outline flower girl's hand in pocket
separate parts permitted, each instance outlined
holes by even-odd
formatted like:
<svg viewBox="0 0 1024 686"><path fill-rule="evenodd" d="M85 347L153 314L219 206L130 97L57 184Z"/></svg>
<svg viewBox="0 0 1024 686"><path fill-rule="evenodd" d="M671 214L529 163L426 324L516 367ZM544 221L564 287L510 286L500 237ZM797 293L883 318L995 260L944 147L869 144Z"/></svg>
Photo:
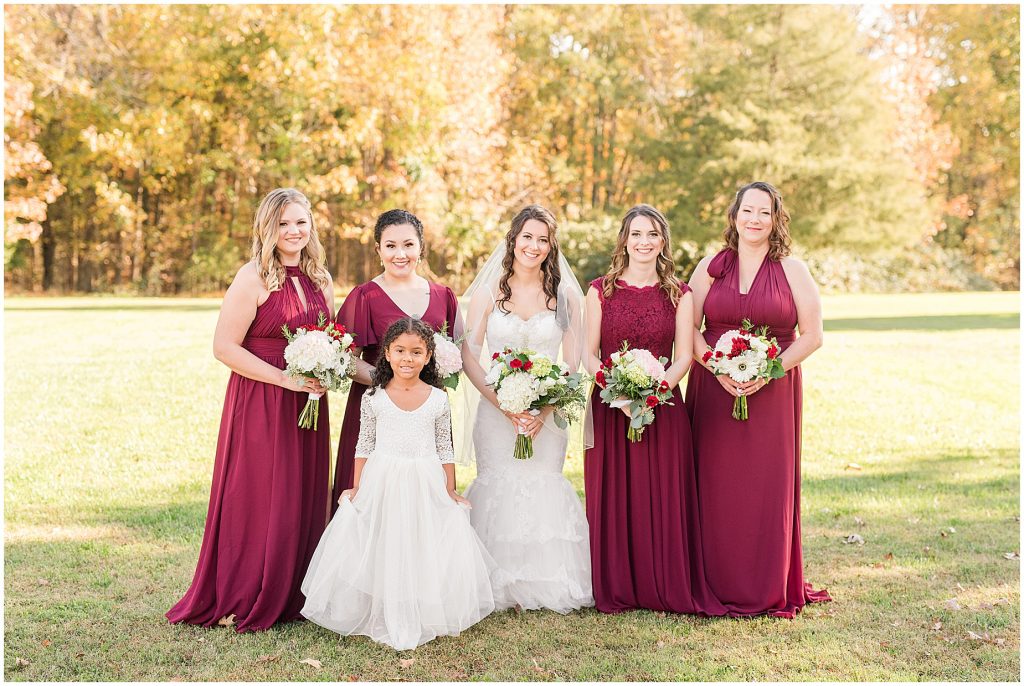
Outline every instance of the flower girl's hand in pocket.
<svg viewBox="0 0 1024 686"><path fill-rule="evenodd" d="M472 509L472 506L469 500L465 498L460 495L455 491L449 491L448 494L454 502L455 501L458 505L464 506L468 509Z"/></svg>
<svg viewBox="0 0 1024 686"><path fill-rule="evenodd" d="M338 502L339 506L346 497L350 500L350 502L354 501L358 491L358 487L350 489L347 489L343 491L339 498Z"/></svg>

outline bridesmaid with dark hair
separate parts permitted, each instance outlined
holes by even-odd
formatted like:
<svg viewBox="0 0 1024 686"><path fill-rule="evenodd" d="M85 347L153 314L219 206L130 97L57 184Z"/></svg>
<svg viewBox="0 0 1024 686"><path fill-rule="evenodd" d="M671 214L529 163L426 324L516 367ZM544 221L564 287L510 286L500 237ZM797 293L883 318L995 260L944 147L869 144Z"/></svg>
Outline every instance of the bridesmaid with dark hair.
<svg viewBox="0 0 1024 686"><path fill-rule="evenodd" d="M689 283L694 293L695 323L706 325L702 336L698 329L694 338L694 358L685 401L692 425L700 507L705 570L710 587L730 615L794 617L806 603L832 600L826 591L815 591L804 581L800 529L800 464L802 397L800 363L821 346L823 339L821 305L817 288L804 262L790 256L789 217L778 190L768 183L756 182L741 187L728 211L724 250L699 262ZM754 326L767 325L780 344L786 377L767 383L761 379L739 384L726 376L716 376L702 364L702 357L726 331L739 328L742 319L749 319ZM730 416L735 397L748 397L749 420L739 422Z"/></svg>
<svg viewBox="0 0 1024 686"><path fill-rule="evenodd" d="M639 443L627 440L628 409L616 409L602 403L595 387L591 400L594 428L594 445L585 455L586 512L589 523L595 604L599 612L616 613L637 608L714 616L725 612L707 589L704 580L689 421L677 388L671 405L658 406L653 424L647 427ZM672 360L664 379L674 389L688 371L693 344L693 303L689 288L675 279L668 222L659 211L648 205L639 205L626 212L607 275L593 281L587 294L587 371L595 374L602 361L628 341L631 348L643 348Z"/></svg>
<svg viewBox="0 0 1024 686"><path fill-rule="evenodd" d="M380 351L378 344L391 324L405 316L421 319L438 332L446 323L448 333L454 337L462 336L462 326L457 297L450 288L430 281L415 272L425 250L423 225L415 215L403 209L393 209L379 215L374 230L375 248L381 261L382 273L353 289L341 305L335 320L355 335L357 373L350 389L339 442L332 497L332 513L337 510L339 496L353 485L355 449L359 433L360 408L363 395L367 389Z"/></svg>
<svg viewBox="0 0 1024 686"><path fill-rule="evenodd" d="M282 325L295 328L316 323L320 314L329 318L333 310L333 286L306 197L294 189L274 189L261 202L255 216L252 259L240 269L226 292L214 336L214 356L232 370L227 388L216 452L211 493L203 540L193 581L185 596L165 614L170 621L212 626L228 616L238 632L267 629L277 622L299 619L304 600L299 586L327 522L330 445L327 405L322 407L317 431L300 429L296 423L310 392L324 392L318 381L286 377Z"/></svg>

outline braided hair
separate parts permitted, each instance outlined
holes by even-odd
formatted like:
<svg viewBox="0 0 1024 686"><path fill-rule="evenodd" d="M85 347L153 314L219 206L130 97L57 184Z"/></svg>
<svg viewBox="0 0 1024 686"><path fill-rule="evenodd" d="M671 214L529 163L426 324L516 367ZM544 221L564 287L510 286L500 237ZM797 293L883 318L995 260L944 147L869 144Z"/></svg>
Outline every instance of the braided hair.
<svg viewBox="0 0 1024 686"><path fill-rule="evenodd" d="M442 379L435 360L435 354L434 330L420 319L409 317L403 317L392 324L386 331L379 347L379 355L374 369L371 376L372 384L368 394L372 395L377 389L384 386L394 378L394 372L387 357L387 352L393 342L400 336L404 334L412 334L418 336L424 343L430 357L428 361L420 371L419 378L429 385L440 388Z"/></svg>

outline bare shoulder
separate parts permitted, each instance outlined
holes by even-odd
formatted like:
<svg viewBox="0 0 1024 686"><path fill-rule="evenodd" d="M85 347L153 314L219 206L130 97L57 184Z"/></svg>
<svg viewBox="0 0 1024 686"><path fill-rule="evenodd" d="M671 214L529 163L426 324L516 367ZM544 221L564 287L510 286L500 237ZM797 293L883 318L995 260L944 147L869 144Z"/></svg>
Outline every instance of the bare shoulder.
<svg viewBox="0 0 1024 686"><path fill-rule="evenodd" d="M692 288L696 285L709 285L712 280L708 272L709 264L715 256L709 255L702 258L697 264L690 276L688 283Z"/></svg>
<svg viewBox="0 0 1024 686"><path fill-rule="evenodd" d="M792 256L788 256L781 259L780 262L787 276L791 281L797 279L802 282L811 281L812 279L809 269L804 261Z"/></svg>

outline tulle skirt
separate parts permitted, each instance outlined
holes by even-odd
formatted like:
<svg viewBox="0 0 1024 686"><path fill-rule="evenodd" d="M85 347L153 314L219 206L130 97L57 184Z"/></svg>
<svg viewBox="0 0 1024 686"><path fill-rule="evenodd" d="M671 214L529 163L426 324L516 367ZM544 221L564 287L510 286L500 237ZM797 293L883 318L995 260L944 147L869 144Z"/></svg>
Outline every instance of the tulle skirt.
<svg viewBox="0 0 1024 686"><path fill-rule="evenodd" d="M301 588L307 599L301 613L313 622L344 635L360 634L399 650L413 649L441 635L457 635L491 613L498 603L507 603L503 590L507 581L471 527L468 509L455 503L446 492L444 471L435 459L400 458L378 454L366 461L355 501L344 499L316 549Z"/></svg>

